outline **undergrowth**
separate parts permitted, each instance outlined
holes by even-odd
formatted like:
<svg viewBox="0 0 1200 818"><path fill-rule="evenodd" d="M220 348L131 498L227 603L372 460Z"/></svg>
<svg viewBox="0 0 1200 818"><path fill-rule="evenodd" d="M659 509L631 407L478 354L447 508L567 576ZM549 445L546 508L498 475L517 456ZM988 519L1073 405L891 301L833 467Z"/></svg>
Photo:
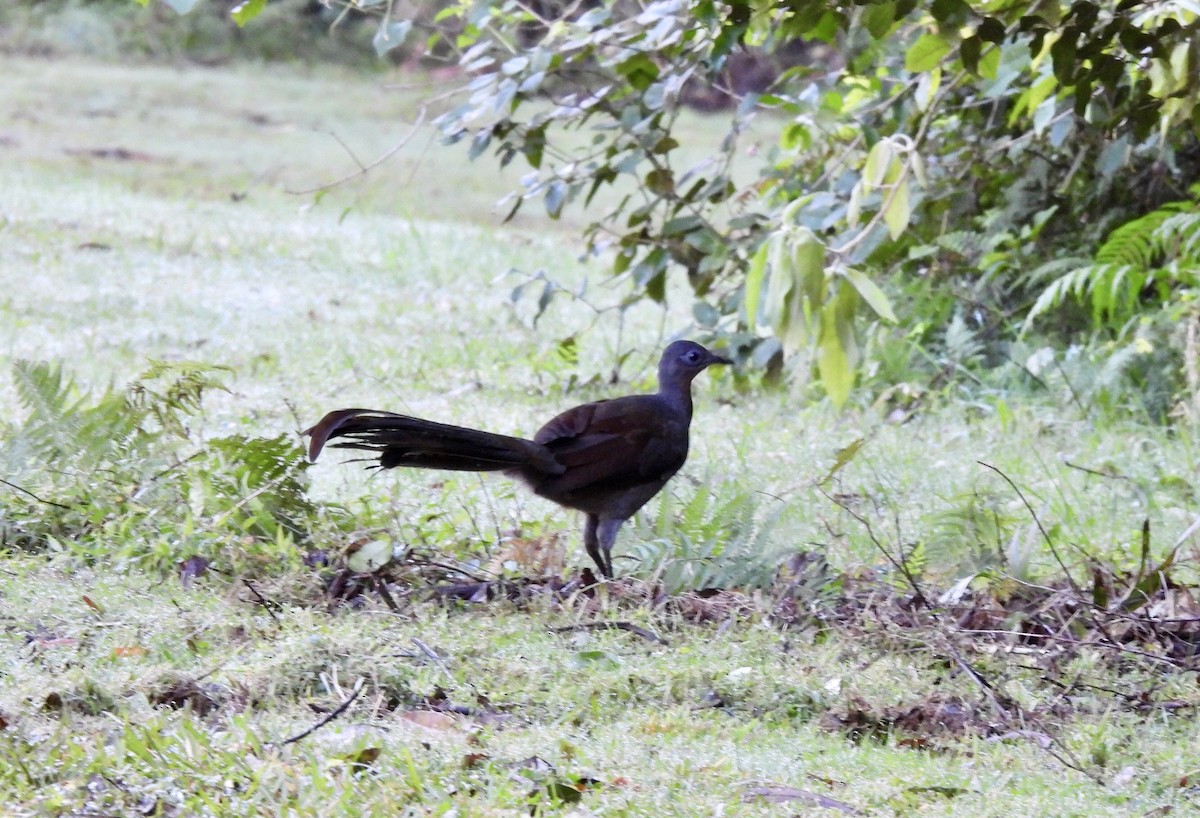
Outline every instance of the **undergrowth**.
<svg viewBox="0 0 1200 818"><path fill-rule="evenodd" d="M307 465L300 447L286 436L258 437L242 434L206 439L194 429L205 393L225 387L222 379L232 374L227 368L199 363L153 361L139 377L122 388L110 387L95 395L85 394L58 363L19 361L13 367L13 378L25 419L0 428L0 467L5 475L0 503L0 547L34 553L58 552L120 568L163 572L197 556L225 571L257 571L297 564L297 544L307 537L317 515L305 492Z"/></svg>

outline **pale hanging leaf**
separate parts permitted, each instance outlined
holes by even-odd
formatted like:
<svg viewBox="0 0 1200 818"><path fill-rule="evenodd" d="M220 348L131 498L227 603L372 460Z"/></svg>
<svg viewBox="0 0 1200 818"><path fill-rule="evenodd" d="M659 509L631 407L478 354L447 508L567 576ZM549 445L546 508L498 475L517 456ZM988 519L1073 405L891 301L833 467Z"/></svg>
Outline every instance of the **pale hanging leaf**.
<svg viewBox="0 0 1200 818"><path fill-rule="evenodd" d="M927 111L939 89L941 78L941 68L935 68L921 75L914 98L919 110L923 112Z"/></svg>
<svg viewBox="0 0 1200 818"><path fill-rule="evenodd" d="M824 279L824 266L826 251L825 245L816 236L812 231L806 228L800 228L795 236L793 249L795 276L798 281L811 281L814 277Z"/></svg>
<svg viewBox="0 0 1200 818"><path fill-rule="evenodd" d="M547 214L553 219L557 219L561 214L563 206L566 200L568 190L568 186L564 181L556 179L547 186L544 202Z"/></svg>
<svg viewBox="0 0 1200 818"><path fill-rule="evenodd" d="M878 286L872 280L859 270L851 269L846 269L841 272L877 315L892 323L896 323L897 319L888 298Z"/></svg>
<svg viewBox="0 0 1200 818"><path fill-rule="evenodd" d="M826 280L824 267L826 247L812 231L806 228L790 228L777 232L769 241L767 260L770 272L763 308L765 322L769 324L785 345L791 349L800 349L810 344L809 327L814 309L824 301L823 294Z"/></svg>
<svg viewBox="0 0 1200 818"><path fill-rule="evenodd" d="M785 251L783 234L777 232L766 243L767 262L770 269L770 273L764 305L764 319L778 335L786 331L788 314L787 305L788 296L793 286L789 255Z"/></svg>
<svg viewBox="0 0 1200 818"><path fill-rule="evenodd" d="M833 299L837 318L835 326L853 379L861 358L857 336L855 330L857 312L860 299L856 290L849 286L838 286L836 294Z"/></svg>
<svg viewBox="0 0 1200 818"><path fill-rule="evenodd" d="M380 25L373 38L372 43L377 56L382 57L395 48L403 44L412 27L412 23L409 19L399 21L387 21Z"/></svg>
<svg viewBox="0 0 1200 818"><path fill-rule="evenodd" d="M768 249L768 242L763 242L750 261L744 288L744 296L743 303L745 311L747 327L750 332L754 332L757 312L767 265Z"/></svg>
<svg viewBox="0 0 1200 818"><path fill-rule="evenodd" d="M907 227L912 213L909 195L909 183L907 178L903 178L898 182L894 192L891 196L884 214L884 220L888 228L890 237L894 240L898 239Z"/></svg>
<svg viewBox="0 0 1200 818"><path fill-rule="evenodd" d="M894 157L894 146L889 140L881 140L874 145L869 152L864 167L861 180L865 187L867 192L883 184L890 166Z"/></svg>
<svg viewBox="0 0 1200 818"><path fill-rule="evenodd" d="M847 207L846 220L849 227L853 227L857 226L861 213L861 202L863 185L861 179L852 189L849 201Z"/></svg>
<svg viewBox="0 0 1200 818"><path fill-rule="evenodd" d="M854 375L837 326L838 314L836 302L825 305L821 312L821 326L817 354L818 370L822 384L837 409L844 405L849 396L853 383Z"/></svg>
<svg viewBox="0 0 1200 818"><path fill-rule="evenodd" d="M928 185L924 161L921 156L917 151L912 151L909 156L909 166L918 184L924 188Z"/></svg>

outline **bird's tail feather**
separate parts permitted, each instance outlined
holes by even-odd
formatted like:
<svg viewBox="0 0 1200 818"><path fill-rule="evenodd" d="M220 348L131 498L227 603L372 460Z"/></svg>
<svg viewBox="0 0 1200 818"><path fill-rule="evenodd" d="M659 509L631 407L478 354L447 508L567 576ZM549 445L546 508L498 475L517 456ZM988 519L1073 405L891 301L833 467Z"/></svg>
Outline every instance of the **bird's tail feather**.
<svg viewBox="0 0 1200 818"><path fill-rule="evenodd" d="M544 446L529 440L460 427L387 412L357 408L333 411L304 433L311 436L309 458L315 461L326 444L336 438L342 439L329 445L378 453L378 465L383 468L404 467L473 471L486 471L529 468L549 474L561 473L563 468Z"/></svg>

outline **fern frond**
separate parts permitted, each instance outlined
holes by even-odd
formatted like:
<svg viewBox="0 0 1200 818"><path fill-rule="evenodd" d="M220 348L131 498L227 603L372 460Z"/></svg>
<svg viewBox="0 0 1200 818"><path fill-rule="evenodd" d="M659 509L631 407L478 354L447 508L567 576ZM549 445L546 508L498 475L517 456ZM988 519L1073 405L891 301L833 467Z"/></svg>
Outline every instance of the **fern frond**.
<svg viewBox="0 0 1200 818"><path fill-rule="evenodd" d="M1200 285L1200 203L1183 201L1171 203L1114 229L1097 250L1092 263L1076 266L1050 281L1041 292L1026 318L1022 331L1027 331L1034 320L1073 299L1079 304L1090 306L1093 322L1098 325L1109 323L1122 324L1138 313L1140 305L1156 297L1159 303L1151 305L1157 309L1179 289ZM1051 269L1051 265L1044 265L1030 277L1034 281Z"/></svg>
<svg viewBox="0 0 1200 818"><path fill-rule="evenodd" d="M1161 255L1153 234L1168 218L1179 211L1179 203L1173 203L1124 224L1114 229L1097 251L1095 260L1098 265L1125 265L1144 269L1155 265Z"/></svg>

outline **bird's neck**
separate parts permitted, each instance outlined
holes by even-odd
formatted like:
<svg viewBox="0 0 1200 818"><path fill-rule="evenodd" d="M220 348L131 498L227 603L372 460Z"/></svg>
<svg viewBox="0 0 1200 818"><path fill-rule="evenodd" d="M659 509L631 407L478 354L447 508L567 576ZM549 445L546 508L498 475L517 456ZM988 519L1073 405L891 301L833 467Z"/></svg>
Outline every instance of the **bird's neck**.
<svg viewBox="0 0 1200 818"><path fill-rule="evenodd" d="M685 381L676 379L665 379L660 382L658 396L662 399L673 409L677 410L690 420L693 409L690 380Z"/></svg>

